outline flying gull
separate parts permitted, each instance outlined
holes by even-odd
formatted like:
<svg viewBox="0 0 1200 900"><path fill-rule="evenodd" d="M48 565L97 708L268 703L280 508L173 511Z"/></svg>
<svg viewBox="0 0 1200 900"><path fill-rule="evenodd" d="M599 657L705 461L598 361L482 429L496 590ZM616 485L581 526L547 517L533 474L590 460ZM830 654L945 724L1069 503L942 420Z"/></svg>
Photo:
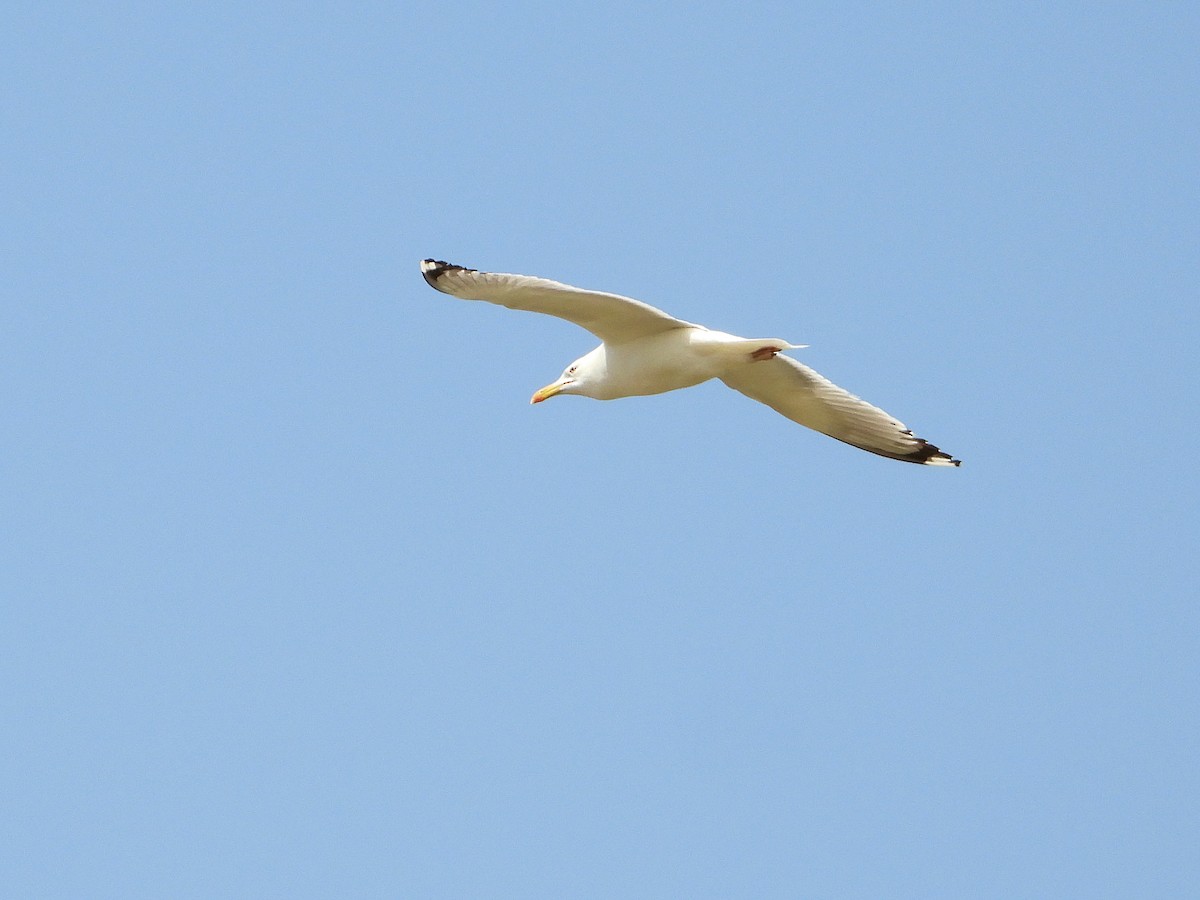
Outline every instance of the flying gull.
<svg viewBox="0 0 1200 900"><path fill-rule="evenodd" d="M678 319L641 301L613 294L581 289L543 278L521 275L485 272L427 258L421 264L422 275L433 288L459 298L489 302L510 308L548 314L574 323L593 333L603 343L568 366L557 380L534 393L530 402L539 403L558 394L574 394L603 400L655 394L692 386L714 378L798 423L868 452L907 462L927 465L958 466L961 462L922 439L889 414L842 389L781 351L803 347L776 338L745 339Z"/></svg>

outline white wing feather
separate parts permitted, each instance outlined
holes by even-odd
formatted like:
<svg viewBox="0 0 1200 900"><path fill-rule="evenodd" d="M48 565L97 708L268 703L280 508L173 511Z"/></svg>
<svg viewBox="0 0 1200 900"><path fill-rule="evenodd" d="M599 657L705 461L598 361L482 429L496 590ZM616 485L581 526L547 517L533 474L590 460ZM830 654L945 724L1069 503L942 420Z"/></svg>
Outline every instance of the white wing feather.
<svg viewBox="0 0 1200 900"><path fill-rule="evenodd" d="M959 461L920 438L915 437L905 425L887 413L837 386L810 368L790 358L780 355L772 359L742 366L722 378L728 386L770 407L791 420L864 450L895 459L929 465L960 465Z"/></svg>
<svg viewBox="0 0 1200 900"><path fill-rule="evenodd" d="M585 328L606 343L622 342L678 328L696 327L643 302L618 295L582 289L543 278L513 274L482 272L426 258L420 265L425 281L438 290L462 299L479 300L515 309L541 313L564 319Z"/></svg>

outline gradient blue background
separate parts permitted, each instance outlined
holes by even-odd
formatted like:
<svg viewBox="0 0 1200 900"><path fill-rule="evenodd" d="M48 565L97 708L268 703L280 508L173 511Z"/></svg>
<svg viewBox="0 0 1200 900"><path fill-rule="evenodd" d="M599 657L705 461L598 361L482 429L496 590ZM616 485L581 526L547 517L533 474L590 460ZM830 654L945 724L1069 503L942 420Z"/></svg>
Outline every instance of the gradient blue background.
<svg viewBox="0 0 1200 900"><path fill-rule="evenodd" d="M1194 4L549 4L8 4L0 37L3 131L0 333L3 749L0 855L5 892L20 897L1189 897L1200 880L1196 347L1200 274L1200 14ZM965 460L959 471L882 460L807 431L715 383L678 394L604 404L570 397L530 408L527 397L594 342L567 323L442 297L417 275L422 256L626 293L719 329L812 344L800 358Z"/></svg>

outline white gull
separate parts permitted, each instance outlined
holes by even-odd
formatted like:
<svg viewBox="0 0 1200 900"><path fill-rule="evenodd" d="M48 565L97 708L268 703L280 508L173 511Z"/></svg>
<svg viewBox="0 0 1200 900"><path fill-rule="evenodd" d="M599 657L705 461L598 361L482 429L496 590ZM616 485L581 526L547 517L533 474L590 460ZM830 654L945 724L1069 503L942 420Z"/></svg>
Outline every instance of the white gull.
<svg viewBox="0 0 1200 900"><path fill-rule="evenodd" d="M961 462L919 437L894 417L839 387L781 351L802 347L777 338L745 339L674 318L655 307L627 297L583 289L533 276L484 272L428 258L421 263L421 273L433 288L459 298L484 301L515 309L542 313L568 320L588 330L603 343L571 364L557 380L534 393L531 403L539 403L557 394L574 394L602 400L661 393L694 385L714 378L800 424L880 456L925 465L958 466Z"/></svg>

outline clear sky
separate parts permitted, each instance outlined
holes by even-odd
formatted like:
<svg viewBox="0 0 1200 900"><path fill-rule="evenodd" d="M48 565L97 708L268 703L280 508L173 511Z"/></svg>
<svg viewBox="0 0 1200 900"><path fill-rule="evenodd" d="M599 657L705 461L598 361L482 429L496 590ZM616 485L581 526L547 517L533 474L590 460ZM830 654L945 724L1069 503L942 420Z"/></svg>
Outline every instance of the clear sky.
<svg viewBox="0 0 1200 900"><path fill-rule="evenodd" d="M1200 11L1189 3L777 4L57 4L9 3L0 32L0 405L0 590L0 880L17 897L1185 897L1200 880L1200 727L1196 340L1200 330ZM568 323L455 300L428 289L416 266L426 256L632 295L715 329L811 344L799 357L965 461L959 470L912 466L869 455L797 426L715 383L676 394L611 402L527 399L595 341Z"/></svg>

